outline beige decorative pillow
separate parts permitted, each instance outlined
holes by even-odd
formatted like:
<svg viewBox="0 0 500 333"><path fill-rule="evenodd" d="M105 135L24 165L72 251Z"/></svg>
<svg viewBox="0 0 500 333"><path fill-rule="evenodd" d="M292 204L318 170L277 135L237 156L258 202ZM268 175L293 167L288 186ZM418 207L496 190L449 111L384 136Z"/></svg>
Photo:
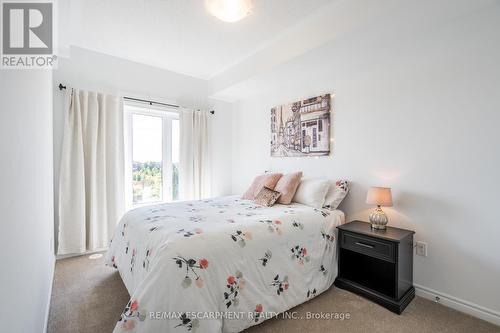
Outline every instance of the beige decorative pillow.
<svg viewBox="0 0 500 333"><path fill-rule="evenodd" d="M257 176L253 181L249 189L245 193L242 197L242 199L254 200L259 192L263 187L267 187L273 190L277 183L282 176L282 173L268 173L261 175Z"/></svg>
<svg viewBox="0 0 500 333"><path fill-rule="evenodd" d="M280 197L281 193L266 187L263 187L259 192L256 197L255 196L254 202L260 205L269 207L273 206L278 199Z"/></svg>
<svg viewBox="0 0 500 333"><path fill-rule="evenodd" d="M286 174L281 177L274 188L274 192L275 191L282 193L278 200L278 203L287 205L291 203L292 199L293 198L300 183L302 175L301 171L297 172Z"/></svg>

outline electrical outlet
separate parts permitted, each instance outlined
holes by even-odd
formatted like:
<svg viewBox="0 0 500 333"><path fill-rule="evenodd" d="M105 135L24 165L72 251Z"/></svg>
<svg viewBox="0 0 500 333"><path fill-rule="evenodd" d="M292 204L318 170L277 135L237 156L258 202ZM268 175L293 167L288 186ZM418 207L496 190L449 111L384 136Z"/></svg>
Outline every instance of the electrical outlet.
<svg viewBox="0 0 500 333"><path fill-rule="evenodd" d="M416 253L417 255L427 257L427 243L419 241L417 241L416 244Z"/></svg>

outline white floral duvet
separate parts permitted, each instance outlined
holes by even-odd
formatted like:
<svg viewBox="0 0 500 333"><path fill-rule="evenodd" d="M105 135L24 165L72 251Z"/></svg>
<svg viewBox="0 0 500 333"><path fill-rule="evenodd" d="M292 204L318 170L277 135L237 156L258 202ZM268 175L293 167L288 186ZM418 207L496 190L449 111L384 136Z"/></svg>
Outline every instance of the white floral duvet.
<svg viewBox="0 0 500 333"><path fill-rule="evenodd" d="M106 264L117 268L130 294L131 298L113 332L238 332L302 303L328 289L332 284L337 274L336 255L336 227L345 221L342 211L321 210L298 204L263 207L235 196L207 200L161 204L134 209L125 215L117 227L106 258Z"/></svg>

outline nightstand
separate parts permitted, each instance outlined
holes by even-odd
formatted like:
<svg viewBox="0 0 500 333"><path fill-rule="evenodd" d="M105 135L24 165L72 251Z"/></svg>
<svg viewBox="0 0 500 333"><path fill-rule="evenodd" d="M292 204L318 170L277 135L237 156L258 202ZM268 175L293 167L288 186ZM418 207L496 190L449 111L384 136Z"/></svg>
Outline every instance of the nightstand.
<svg viewBox="0 0 500 333"><path fill-rule="evenodd" d="M351 291L375 302L395 313L400 314L415 296L415 291L412 280L413 274L413 237L414 231L391 227L384 230L378 230L372 229L370 223L359 221L353 221L338 227L339 253L338 257L339 271L335 284L337 287Z"/></svg>

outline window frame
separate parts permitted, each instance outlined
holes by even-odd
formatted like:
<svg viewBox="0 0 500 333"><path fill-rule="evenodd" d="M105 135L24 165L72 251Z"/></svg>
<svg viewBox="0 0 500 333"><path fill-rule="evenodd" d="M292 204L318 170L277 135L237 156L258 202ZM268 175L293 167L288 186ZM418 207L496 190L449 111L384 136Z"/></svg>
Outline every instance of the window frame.
<svg viewBox="0 0 500 333"><path fill-rule="evenodd" d="M125 164L125 177L124 181L125 203L125 207L127 211L134 208L147 205L172 201L172 182L173 174L172 151L172 120L179 120L179 113L176 108L151 105L146 105L142 103L124 101L123 106L124 114ZM132 171L133 165L133 115L140 115L145 116L158 117L162 119L162 199L157 201L153 201L141 203L134 203L133 200Z"/></svg>

